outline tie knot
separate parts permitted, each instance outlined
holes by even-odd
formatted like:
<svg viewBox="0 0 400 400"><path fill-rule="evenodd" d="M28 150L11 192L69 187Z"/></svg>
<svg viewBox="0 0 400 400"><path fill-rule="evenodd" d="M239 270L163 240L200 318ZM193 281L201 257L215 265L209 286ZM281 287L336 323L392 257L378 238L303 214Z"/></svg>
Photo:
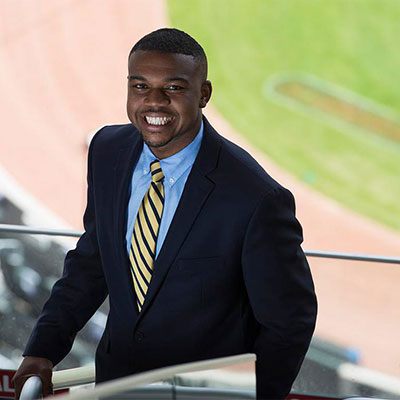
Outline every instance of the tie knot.
<svg viewBox="0 0 400 400"><path fill-rule="evenodd" d="M159 182L163 180L164 178L164 174L163 174L159 160L155 160L150 164L150 168L152 176L152 181L155 182Z"/></svg>

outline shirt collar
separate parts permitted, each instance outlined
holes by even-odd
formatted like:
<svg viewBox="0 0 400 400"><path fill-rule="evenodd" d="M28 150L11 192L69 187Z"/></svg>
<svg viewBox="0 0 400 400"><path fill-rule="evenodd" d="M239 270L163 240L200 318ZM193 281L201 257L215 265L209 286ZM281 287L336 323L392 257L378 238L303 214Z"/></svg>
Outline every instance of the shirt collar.
<svg viewBox="0 0 400 400"><path fill-rule="evenodd" d="M192 166L196 158L200 148L203 136L204 124L202 120L199 131L191 143L181 150L170 157L160 160L161 167L165 177L164 184L167 184L172 187L176 183L186 170ZM150 163L156 159L156 158L146 143L144 143L142 155L143 157L143 173L146 175L150 173Z"/></svg>

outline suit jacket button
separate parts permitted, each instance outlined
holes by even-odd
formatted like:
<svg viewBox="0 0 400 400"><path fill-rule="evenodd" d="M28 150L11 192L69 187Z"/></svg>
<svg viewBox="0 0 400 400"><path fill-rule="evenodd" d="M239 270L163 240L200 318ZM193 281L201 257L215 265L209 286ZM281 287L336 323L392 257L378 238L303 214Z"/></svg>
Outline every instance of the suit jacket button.
<svg viewBox="0 0 400 400"><path fill-rule="evenodd" d="M143 332L139 331L138 330L135 334L135 340L138 342L142 341L144 339L144 335Z"/></svg>

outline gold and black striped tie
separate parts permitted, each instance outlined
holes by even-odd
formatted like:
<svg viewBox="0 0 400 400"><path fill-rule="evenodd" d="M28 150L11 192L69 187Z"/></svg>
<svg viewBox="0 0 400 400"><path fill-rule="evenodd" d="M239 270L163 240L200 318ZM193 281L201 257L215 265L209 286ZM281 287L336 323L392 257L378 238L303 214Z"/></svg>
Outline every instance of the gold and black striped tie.
<svg viewBox="0 0 400 400"><path fill-rule="evenodd" d="M164 204L164 189L163 182L164 176L159 161L155 160L150 165L152 179L150 186L141 203L135 223L132 237L129 257L130 259L132 277L134 284L139 312L141 311L152 275L156 251L157 238Z"/></svg>

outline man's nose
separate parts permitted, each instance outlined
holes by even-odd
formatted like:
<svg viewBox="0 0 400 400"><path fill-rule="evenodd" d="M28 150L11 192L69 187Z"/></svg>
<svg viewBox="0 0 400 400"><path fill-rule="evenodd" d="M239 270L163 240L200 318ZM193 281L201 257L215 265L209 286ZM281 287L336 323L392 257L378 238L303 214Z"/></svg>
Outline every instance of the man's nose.
<svg viewBox="0 0 400 400"><path fill-rule="evenodd" d="M146 103L153 106L158 105L165 105L170 103L170 100L168 96L163 89L153 88L154 89L150 89L146 97Z"/></svg>

